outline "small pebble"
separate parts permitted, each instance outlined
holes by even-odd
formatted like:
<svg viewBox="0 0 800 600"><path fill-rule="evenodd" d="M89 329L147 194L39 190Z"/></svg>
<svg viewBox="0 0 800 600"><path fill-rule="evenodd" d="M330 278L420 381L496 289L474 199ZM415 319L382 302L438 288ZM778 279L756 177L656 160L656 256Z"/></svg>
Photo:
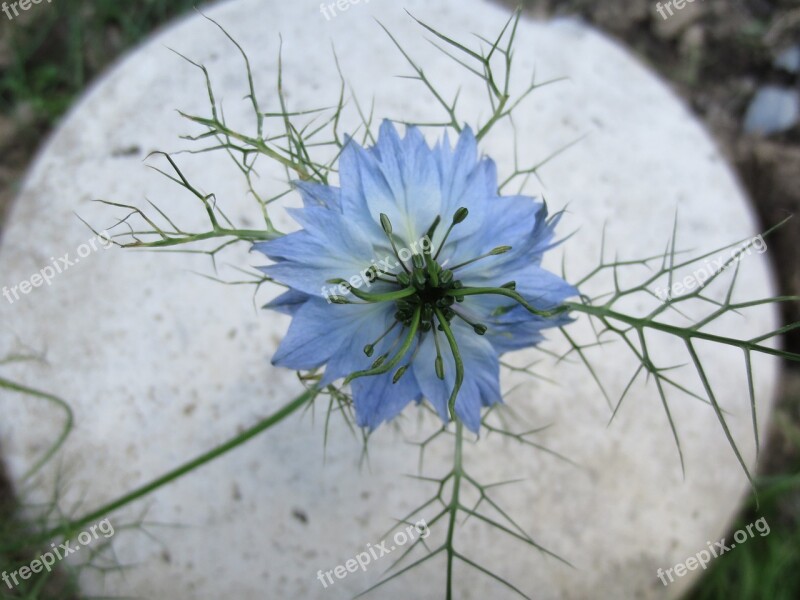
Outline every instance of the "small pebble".
<svg viewBox="0 0 800 600"><path fill-rule="evenodd" d="M793 127L800 118L800 92L794 89L777 86L764 86L758 90L749 107L745 116L744 129L746 133L758 133L769 135L785 131Z"/></svg>

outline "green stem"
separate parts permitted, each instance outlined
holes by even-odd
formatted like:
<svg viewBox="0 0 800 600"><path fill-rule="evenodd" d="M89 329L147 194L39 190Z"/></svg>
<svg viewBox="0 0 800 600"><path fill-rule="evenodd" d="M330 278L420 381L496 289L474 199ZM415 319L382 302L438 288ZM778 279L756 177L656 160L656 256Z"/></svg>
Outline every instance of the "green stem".
<svg viewBox="0 0 800 600"><path fill-rule="evenodd" d="M485 136L503 115L503 111L509 99L509 94L504 94L500 99L500 101L494 113L487 123L482 127L476 135L476 140L479 141Z"/></svg>
<svg viewBox="0 0 800 600"><path fill-rule="evenodd" d="M244 230L219 228L211 231L199 234L187 234L180 237L170 237L153 242L142 242L138 241L128 244L121 244L125 248L160 248L169 247L211 239L229 237L236 238L240 240L253 242L274 240L284 236L284 234L270 231L252 230Z"/></svg>
<svg viewBox="0 0 800 600"><path fill-rule="evenodd" d="M66 536L80 528L103 519L109 514L123 507L148 495L160 488L176 480L194 470L220 457L237 448L288 417L313 400L320 391L315 388L310 388L277 411L251 428L233 438L227 442L173 470L151 482L138 488L124 496L107 504L100 508L78 519L40 534L28 541L32 544L41 543L62 535ZM4 547L0 551L7 551Z"/></svg>
<svg viewBox="0 0 800 600"><path fill-rule="evenodd" d="M742 349L780 357L794 361L800 361L800 355L793 353L769 347L750 341L724 337L700 331L694 328L679 327L660 322L647 318L639 318L614 311L606 306L593 306L581 303L567 302L563 306L572 311L581 312L601 319L610 318L627 324L637 329L647 328L670 334L685 340L697 339L732 346Z"/></svg>
<svg viewBox="0 0 800 600"><path fill-rule="evenodd" d="M456 435L455 452L453 474L453 488L450 502L448 506L449 518L449 524L445 546L447 553L447 583L446 600L452 600L453 578L453 564L455 556L454 541L457 516L460 504L460 492L461 482L464 475L463 470L463 458L462 454L463 438L463 425L460 420L456 420Z"/></svg>
<svg viewBox="0 0 800 600"><path fill-rule="evenodd" d="M38 472L58 451L64 443L72 430L74 422L74 418L73 413L69 405L63 400L53 395L30 388L13 382L4 378L0 378L0 388L4 388L18 393L35 397L49 401L61 408L65 413L66 417L66 421L62 430L58 438L39 460L21 477L23 481L28 479Z"/></svg>
<svg viewBox="0 0 800 600"><path fill-rule="evenodd" d="M264 140L260 138L253 138L239 133L232 130L218 120L205 118L191 115L179 111L179 114L187 119L206 126L215 131L216 134L231 138L249 145L258 151L286 167L296 172L302 180L313 180L313 178L304 165L284 156L277 151L270 148Z"/></svg>

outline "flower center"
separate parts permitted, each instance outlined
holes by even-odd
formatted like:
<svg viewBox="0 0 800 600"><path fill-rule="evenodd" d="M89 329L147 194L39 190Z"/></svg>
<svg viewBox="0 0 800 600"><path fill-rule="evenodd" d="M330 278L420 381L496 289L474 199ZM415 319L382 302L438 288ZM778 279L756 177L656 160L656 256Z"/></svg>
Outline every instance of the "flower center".
<svg viewBox="0 0 800 600"><path fill-rule="evenodd" d="M468 210L462 207L456 210L450 225L442 239L435 254L432 247L425 249L422 254L413 254L411 267L400 258L391 222L386 214L380 214L381 225L403 270L396 274L381 270L374 273L375 278L396 285L395 290L377 293L362 292L342 279L333 279L328 282L341 285L357 298L368 303L394 302L396 307L395 321L378 339L364 347L364 355L372 357L377 345L400 325L400 334L385 353L375 359L370 368L353 373L345 379L346 384L357 378L385 374L397 368L391 380L396 384L409 369L424 337L430 331L436 348L435 371L440 380L445 380L445 369L437 332L442 332L453 357L455 372L455 383L448 404L450 415L455 420L455 400L464 378L463 363L451 322L455 316L470 326L477 335L484 335L488 329L486 325L472 322L465 310L456 310L455 304L463 302L466 296L492 295L510 298L532 313L542 317L551 317L564 311L564 307L548 311L539 310L529 304L516 290L516 283L512 281L498 287L466 287L454 276L455 272L478 261L505 253L513 248L509 246L499 246L486 253L444 270L437 260L453 228L467 218ZM427 238L431 241L442 218L437 216L427 232ZM348 300L337 296L332 299L336 304L349 304ZM410 354L405 365L399 365Z"/></svg>
<svg viewBox="0 0 800 600"><path fill-rule="evenodd" d="M416 291L413 295L396 301L397 311L394 318L406 327L411 327L417 309L420 309L420 330L426 332L433 329L436 309L440 309L446 320L450 322L456 314L451 308L458 298L448 295L448 291L463 288L461 281L454 279L452 270L443 270L439 264L430 257L427 261L421 260L415 260L414 268L411 272L410 283ZM416 265L423 263L420 267Z"/></svg>

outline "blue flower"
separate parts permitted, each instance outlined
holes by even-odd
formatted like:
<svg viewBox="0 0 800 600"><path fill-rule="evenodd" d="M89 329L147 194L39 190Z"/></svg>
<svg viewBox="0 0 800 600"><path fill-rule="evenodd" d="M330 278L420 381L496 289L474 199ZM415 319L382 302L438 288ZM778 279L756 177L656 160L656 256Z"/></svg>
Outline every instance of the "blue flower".
<svg viewBox="0 0 800 600"><path fill-rule="evenodd" d="M293 316L290 327L273 359L273 364L297 370L325 369L319 384L326 385L342 378L350 382L358 425L372 429L398 415L411 402L429 401L445 423L454 415L475 433L480 429L482 408L502 401L499 383L499 358L503 353L539 344L545 328L563 325L569 318L557 308L578 290L540 266L543 253L554 246L554 229L560 215L548 219L546 205L528 196L499 196L495 162L479 156L476 138L468 127L460 135L454 148L447 137L431 149L418 129L409 126L403 139L389 121L382 124L377 145L365 149L349 138L339 160L340 187L296 181L305 206L290 212L303 229L282 238L254 245L275 263L261 268L265 274L290 289L266 306Z"/></svg>

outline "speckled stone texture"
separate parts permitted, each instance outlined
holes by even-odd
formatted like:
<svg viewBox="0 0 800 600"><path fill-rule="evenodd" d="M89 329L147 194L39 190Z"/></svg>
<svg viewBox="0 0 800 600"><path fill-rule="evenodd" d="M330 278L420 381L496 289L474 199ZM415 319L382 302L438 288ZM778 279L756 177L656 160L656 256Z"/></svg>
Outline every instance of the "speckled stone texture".
<svg viewBox="0 0 800 600"><path fill-rule="evenodd" d="M265 416L302 390L294 374L271 367L269 360L288 325L286 317L254 309L251 290L198 277L211 269L205 256L97 251L12 305L0 298L0 350L12 349L17 338L46 353L47 363L18 364L6 374L65 396L75 410L76 428L59 458L31 489L32 499L49 496L59 471L68 485L61 499L65 510L82 498L81 511L98 506L219 443ZM470 521L459 533L458 547L538 598L676 598L698 572L664 588L655 571L683 561L722 536L747 486L710 406L686 397L670 397L687 465L685 480L655 387L634 387L611 427L609 408L584 368L569 360L556 367L546 360L541 367L560 386L514 374L502 381L520 428L552 425L535 440L581 464L579 468L489 435L467 449L467 468L484 483L522 477L524 482L497 490L497 500L543 545L575 564L574 570ZM417 451L403 440L420 440L435 424L418 425L415 409L408 408L402 434L386 426L372 437L368 464L361 463L361 444L334 418L326 455L322 454L323 405L315 417L296 418L115 517L118 524L145 512L153 536L119 531L113 545L122 564L134 565L122 575L85 572L81 581L86 594L177 599L348 598L379 579L390 557L323 590L315 575L361 553L432 490L402 475L416 472ZM565 76L569 81L541 88L517 114L518 152L524 164L534 164L585 133L589 136L542 169L542 182L530 181L528 193L545 193L552 208L569 207L560 232L578 231L565 246L567 273L573 280L597 263L603 222L611 251L631 259L663 251L677 207L682 247L708 250L757 233L748 202L708 135L665 85L613 41L573 21L544 24L523 20L518 32L519 85L535 66L539 81ZM141 162L149 151L186 148L179 135L196 131L172 109L206 114L204 82L197 71L168 50L168 46L208 66L230 123L250 128L241 57L214 26L197 14L160 33L118 65L82 99L41 152L11 213L0 251L0 285L15 285L92 237L73 213L102 228L115 219L89 200L99 198L140 205L149 197L191 229L201 216L194 200ZM343 70L364 103L375 95L377 118L438 119L435 105L412 80L393 77L409 69L372 17L377 15L451 95L465 81L459 109L470 118L487 115L481 88L432 47L403 8L455 35L497 33L509 14L485 1L441 2L372 0L326 21L317 2L236 0L209 10L249 52L264 110L276 110L278 33L283 35L285 91L292 106L300 110L335 103L339 83L329 42L334 42ZM12 477L18 480L58 432L62 417L48 404L0 393L0 437ZM739 353L702 346L707 368L748 462L755 461L745 380ZM180 155L181 167L199 188L216 194L231 217L257 219L238 171L219 155ZM377 599L442 599L445 562L440 558L374 594ZM590 352L612 392L620 393L634 369L619 344ZM514 597L485 576L458 566L456 598ZM773 292L766 256L753 255L743 264L740 289L757 298ZM750 338L775 326L775 313L763 310L722 323L720 329ZM768 420L776 374L774 362L754 360L762 423ZM513 166L513 140L501 130L482 145L506 175ZM445 474L453 451L444 440L428 449L425 474ZM687 362L680 346L658 339L658 359L664 364ZM258 188L269 195L282 172L263 168ZM225 258L228 265L258 265L261 259L244 251ZM543 356L532 350L511 358L520 365ZM591 339L584 321L572 326L578 339ZM277 225L290 230L293 222L278 210ZM701 387L688 370L681 378L695 389ZM223 264L221 276L236 280L236 272ZM560 250L545 263L560 268ZM356 127L353 114L343 128Z"/></svg>

